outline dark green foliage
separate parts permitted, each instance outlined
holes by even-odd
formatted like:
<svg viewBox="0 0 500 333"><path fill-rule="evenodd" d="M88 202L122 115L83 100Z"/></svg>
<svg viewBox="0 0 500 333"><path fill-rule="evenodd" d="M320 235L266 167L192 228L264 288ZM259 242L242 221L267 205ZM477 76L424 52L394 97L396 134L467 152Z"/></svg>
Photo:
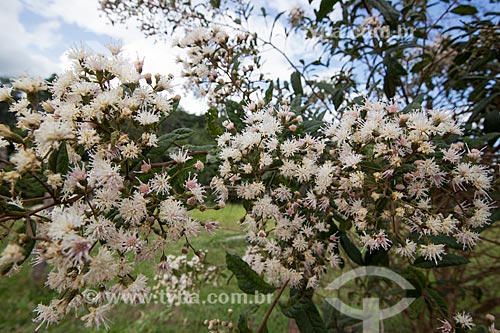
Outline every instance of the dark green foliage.
<svg viewBox="0 0 500 333"><path fill-rule="evenodd" d="M272 286L266 282L244 261L236 254L226 253L226 263L227 267L236 277L238 281L238 285L241 290L248 294L254 294L257 292L266 294L273 292L276 288Z"/></svg>
<svg viewBox="0 0 500 333"><path fill-rule="evenodd" d="M290 293L290 297L285 304L280 304L281 311L288 317L294 319L301 333L325 333L327 332L325 324L321 316L312 299L312 292L304 292L291 289Z"/></svg>
<svg viewBox="0 0 500 333"><path fill-rule="evenodd" d="M162 123L161 132L166 134L170 133L179 128L186 128L192 130L192 135L178 139L180 145L185 143L193 145L206 145L212 142L213 140L207 129L207 119L202 115L196 115L185 112L181 109L178 109L169 115L166 121Z"/></svg>
<svg viewBox="0 0 500 333"><path fill-rule="evenodd" d="M426 260L422 257L418 257L414 262L413 265L417 267L424 268L436 268L454 266L466 264L470 262L469 259L450 253L444 254L442 260L438 261L438 265L436 265L434 261Z"/></svg>
<svg viewBox="0 0 500 333"><path fill-rule="evenodd" d="M359 250L352 242L347 235L348 234L344 231L339 231L340 239L340 243L347 256L355 263L359 265L364 265L364 261L360 251Z"/></svg>

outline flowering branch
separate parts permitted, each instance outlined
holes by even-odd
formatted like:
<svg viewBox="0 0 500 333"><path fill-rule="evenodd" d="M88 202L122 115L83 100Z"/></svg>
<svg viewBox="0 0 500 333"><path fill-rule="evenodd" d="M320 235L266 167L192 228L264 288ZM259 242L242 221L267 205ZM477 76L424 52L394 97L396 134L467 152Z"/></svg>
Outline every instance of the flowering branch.
<svg viewBox="0 0 500 333"><path fill-rule="evenodd" d="M286 281L280 288L273 301L267 310L258 328L257 329L256 333L262 333L266 326L267 321L269 318L274 308L278 302L283 293L287 286L289 281Z"/></svg>

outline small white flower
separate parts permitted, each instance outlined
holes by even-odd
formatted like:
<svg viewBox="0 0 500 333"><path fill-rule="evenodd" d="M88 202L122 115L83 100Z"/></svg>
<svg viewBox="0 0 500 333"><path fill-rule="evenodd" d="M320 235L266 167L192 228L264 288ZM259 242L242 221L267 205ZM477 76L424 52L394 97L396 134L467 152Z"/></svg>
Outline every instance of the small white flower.
<svg viewBox="0 0 500 333"><path fill-rule="evenodd" d="M190 153L186 150L180 149L174 154L170 154L170 158L179 164L182 164L191 159L193 158L187 154L189 154Z"/></svg>
<svg viewBox="0 0 500 333"><path fill-rule="evenodd" d="M442 260L442 256L446 254L445 249L445 245L443 244L432 244L432 243L428 245L421 245L420 247L420 251L423 256L424 256L425 260L431 260L435 262L437 266L438 264L438 260Z"/></svg>
<svg viewBox="0 0 500 333"><path fill-rule="evenodd" d="M411 240L407 239L405 241L405 245L399 245L395 250L396 254L413 260L416 249L417 244Z"/></svg>
<svg viewBox="0 0 500 333"><path fill-rule="evenodd" d="M455 322L463 328L471 329L476 325L473 323L473 319L472 316L464 311L465 312L460 313L456 313L454 317Z"/></svg>

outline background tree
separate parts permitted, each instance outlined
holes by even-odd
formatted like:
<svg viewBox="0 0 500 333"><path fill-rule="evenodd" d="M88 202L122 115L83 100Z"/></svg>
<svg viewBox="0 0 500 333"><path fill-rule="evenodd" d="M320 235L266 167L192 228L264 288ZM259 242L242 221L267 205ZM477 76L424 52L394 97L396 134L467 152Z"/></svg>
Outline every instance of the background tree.
<svg viewBox="0 0 500 333"><path fill-rule="evenodd" d="M290 64L292 70L289 82L281 82L272 76L248 75L248 68L241 65L244 58L255 53L236 50L228 69L233 76L232 81L240 80L245 92L251 92L257 86L268 88L266 96L301 96L309 114L320 118L326 114L339 118L346 107L359 101L359 96L381 98L395 98L414 108L422 103L428 108L455 107L455 114L468 121L468 130L477 135L495 132L499 127L499 113L498 74L499 62L498 41L500 37L499 14L495 9L496 1L402 0L395 1L377 0L335 0L309 1L309 6L297 7L287 13L274 11L268 7L257 8L252 1L221 0L192 3L181 1L159 1L101 0L101 6L112 22L123 22L132 18L138 19L145 34L158 39L198 27L218 26L234 33L253 33L251 18L262 16L268 19L269 34L253 36L248 48L274 48L278 38L289 37L293 34L318 45L322 50L314 60L290 59L283 51L278 49ZM321 70L339 65L340 70L329 78L320 78ZM234 91L233 96L239 101L249 98L239 91ZM224 103L218 103L220 112L225 110ZM493 133L490 137L492 144L498 136ZM261 59L254 57L253 61L259 66ZM275 31L279 25L284 31Z"/></svg>

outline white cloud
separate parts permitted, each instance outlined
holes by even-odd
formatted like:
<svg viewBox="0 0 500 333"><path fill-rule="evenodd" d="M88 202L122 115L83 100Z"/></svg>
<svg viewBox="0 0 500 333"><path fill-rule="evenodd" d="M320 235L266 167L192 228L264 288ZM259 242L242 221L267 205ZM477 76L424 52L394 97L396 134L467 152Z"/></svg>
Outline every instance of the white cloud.
<svg viewBox="0 0 500 333"><path fill-rule="evenodd" d="M39 24L33 28L33 32L30 36L30 43L36 47L41 50L47 50L57 45L63 41L63 37L59 31L61 27L60 22L53 20Z"/></svg>
<svg viewBox="0 0 500 333"><path fill-rule="evenodd" d="M144 35L136 26L135 22L129 22L126 24L118 24L112 25L109 21L99 9L99 4L97 0L74 0L70 1L66 0L25 0L26 7L33 11L48 19L55 19L60 20L68 24L74 24L84 31L93 33L98 37L94 40L82 41L74 40L74 43L78 43L83 42L96 51L102 51L102 44L110 42L114 40L121 40L124 44L125 49L134 59L138 53L141 56L147 56L147 63L153 71L158 71L170 67L165 65L166 61L173 65L173 57L165 54L170 53L171 49L167 44L155 44L152 39L147 39Z"/></svg>
<svg viewBox="0 0 500 333"><path fill-rule="evenodd" d="M180 68L175 62L175 52L169 43L156 43L151 39L146 39L142 33L133 25L116 25L112 26L106 18L102 16L98 9L98 2L85 0L76 1L58 0L48 2L40 0L30 0L20 1L7 1L3 6L0 15L0 37L3 44L0 50L0 75L10 77L22 75L46 77L53 73L59 72L70 68L71 63L64 53L52 58L43 54L48 53L54 53L53 49L56 45L65 44L65 48L83 44L97 52L106 52L103 44L117 40L123 41L125 54L132 60L144 58L144 72L180 75ZM206 103L192 94L181 91L180 85L176 92L182 95L181 105L190 112L200 114L205 112L207 108ZM77 40L74 36L70 36L65 32L63 23L76 25L83 32L89 32L94 34L94 38L85 40ZM20 20L20 16L23 10L28 10L42 17L46 20L27 29Z"/></svg>
<svg viewBox="0 0 500 333"><path fill-rule="evenodd" d="M59 70L58 63L52 60L48 57L38 53L33 46L40 48L49 41L57 41L57 36L54 31L56 27L53 22L49 22L45 25L39 26L36 32L36 37L32 33L27 31L20 21L19 17L22 10L22 4L18 1L15 0L2 3L2 11L0 11L0 39L2 43L0 50L0 75L9 77L23 75L38 76L45 77Z"/></svg>

